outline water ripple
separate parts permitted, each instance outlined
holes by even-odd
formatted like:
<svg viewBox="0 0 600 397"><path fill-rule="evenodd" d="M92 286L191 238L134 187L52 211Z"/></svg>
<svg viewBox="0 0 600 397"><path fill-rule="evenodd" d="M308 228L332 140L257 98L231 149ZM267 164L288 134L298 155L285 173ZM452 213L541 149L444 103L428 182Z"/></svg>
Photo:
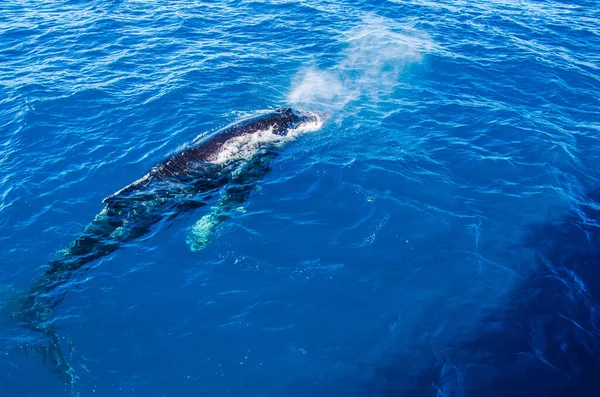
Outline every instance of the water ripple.
<svg viewBox="0 0 600 397"><path fill-rule="evenodd" d="M101 208L101 199L143 175L149 168L188 143L256 111L290 104L329 113L325 127L284 147L238 217L226 224L202 254L189 252L185 243L186 230L203 215L195 213L145 240L133 243L66 285L71 292L52 322L73 339L73 359L81 394L213 395L354 393L361 388L367 394L412 390L407 374L423 372L434 362L444 369L435 380L440 389L458 393L466 359L450 347L463 329L492 324L496 315L513 324L502 306L521 302L519 292L532 279L532 294L554 287L561 338L577 328L588 350L596 339L595 288L585 264L597 244L598 199L591 193L599 187L600 135L600 10L593 1L553 2L386 1L255 1L237 2L66 1L36 2L16 0L0 4L0 207L1 283L8 285L2 296L26 287L57 250L70 243ZM25 395L38 392L26 380L30 373L56 395L64 390L32 362L10 355L10 361L1 361L0 395ZM521 352L555 371L565 368L548 357L542 320L530 323L534 350ZM2 320L0 354L36 338ZM522 243L529 227L546 221L537 246ZM583 231L591 247L579 240L560 235L560 228ZM558 248L559 235L572 245ZM478 336L464 346L475 346Z"/></svg>

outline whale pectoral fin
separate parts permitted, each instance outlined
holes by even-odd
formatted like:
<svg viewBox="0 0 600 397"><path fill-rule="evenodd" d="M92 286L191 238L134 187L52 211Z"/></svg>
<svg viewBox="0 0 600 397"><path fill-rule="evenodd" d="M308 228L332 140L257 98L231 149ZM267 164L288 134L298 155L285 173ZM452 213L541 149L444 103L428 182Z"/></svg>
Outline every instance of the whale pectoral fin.
<svg viewBox="0 0 600 397"><path fill-rule="evenodd" d="M193 225L188 234L185 242L190 246L190 251L198 251L206 247L213 235L215 229L220 223L219 218L215 211L211 211L211 213L205 215Z"/></svg>
<svg viewBox="0 0 600 397"><path fill-rule="evenodd" d="M236 212L243 212L243 204L249 196L250 192L253 188L249 186L232 186L222 191L219 199L217 205L212 207L210 212L198 220L191 228L187 236L186 241L192 251L198 251L202 249L209 243L218 227Z"/></svg>
<svg viewBox="0 0 600 397"><path fill-rule="evenodd" d="M132 183L117 191L102 200L107 204L116 203L123 200L129 198L137 192L141 191L151 183L152 179L150 174L146 174L140 178Z"/></svg>
<svg viewBox="0 0 600 397"><path fill-rule="evenodd" d="M121 200L122 200L119 196L115 194L111 194L103 199L102 202L103 203L108 205L109 206L114 207L116 203L117 203Z"/></svg>
<svg viewBox="0 0 600 397"><path fill-rule="evenodd" d="M103 199L102 202L107 205L110 209L119 211L118 210L132 206L136 201L141 201L140 199L136 199L132 194L125 193L121 193L117 192Z"/></svg>
<svg viewBox="0 0 600 397"><path fill-rule="evenodd" d="M188 234L186 240L192 251L197 251L203 249L210 241L219 226L228 219L236 214L245 211L244 206L253 191L258 188L257 182L266 174L270 171L269 162L276 154L275 152L266 152L264 155L252 161L236 172L232 177L231 183L221 191L221 195L216 206L212 207L210 212L204 216L193 225Z"/></svg>
<svg viewBox="0 0 600 397"><path fill-rule="evenodd" d="M151 191L138 191L118 192L111 195L103 199L103 203L107 204L110 209L121 209L130 207L142 202L147 202L151 201L156 198L160 194L160 190L156 189Z"/></svg>

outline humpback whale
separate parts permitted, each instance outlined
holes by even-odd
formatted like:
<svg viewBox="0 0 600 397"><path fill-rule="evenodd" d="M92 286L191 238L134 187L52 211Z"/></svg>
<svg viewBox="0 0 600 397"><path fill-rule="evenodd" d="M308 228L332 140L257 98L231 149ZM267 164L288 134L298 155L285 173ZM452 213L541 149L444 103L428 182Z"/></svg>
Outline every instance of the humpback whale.
<svg viewBox="0 0 600 397"><path fill-rule="evenodd" d="M303 112L290 108L281 108L238 121L200 140L156 165L141 178L104 199L104 208L75 240L70 246L60 251L55 259L51 260L47 268L31 285L20 305L18 317L21 324L28 329L43 333L49 343L36 349L41 350L52 371L57 373L66 384L74 380L71 368L49 319L51 312L64 298L64 286L76 271L90 263L113 252L123 244L146 235L159 223L172 220L180 214L205 206L216 193L220 195L216 205L191 229L187 241L193 251L200 249L208 242L213 230L235 212L246 200L256 186L256 182L269 171L269 162L277 153L275 147L302 132L318 129L321 124L321 118L317 113Z"/></svg>

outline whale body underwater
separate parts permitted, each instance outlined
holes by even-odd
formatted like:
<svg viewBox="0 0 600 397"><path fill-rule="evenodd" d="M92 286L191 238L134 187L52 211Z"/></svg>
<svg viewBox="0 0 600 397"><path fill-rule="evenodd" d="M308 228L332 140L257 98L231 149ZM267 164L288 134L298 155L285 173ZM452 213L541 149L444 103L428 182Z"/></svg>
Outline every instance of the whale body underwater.
<svg viewBox="0 0 600 397"><path fill-rule="evenodd" d="M36 347L43 355L51 370L59 375L66 384L74 380L70 366L50 321L51 312L64 298L64 286L76 271L88 264L117 250L122 244L149 234L158 223L171 221L180 214L207 206L213 196L218 195L217 203L190 230L186 240L191 250L199 250L207 244L217 226L236 213L256 187L256 183L269 172L269 163L277 154L276 147L302 133L320 129L323 120L318 113L303 112L290 108L281 108L276 110L243 119L220 130L202 139L158 164L138 180L104 199L104 208L67 249L59 251L56 258L50 261L49 266L31 285L24 298L20 299L17 317L22 326L30 330L43 333L47 343Z"/></svg>

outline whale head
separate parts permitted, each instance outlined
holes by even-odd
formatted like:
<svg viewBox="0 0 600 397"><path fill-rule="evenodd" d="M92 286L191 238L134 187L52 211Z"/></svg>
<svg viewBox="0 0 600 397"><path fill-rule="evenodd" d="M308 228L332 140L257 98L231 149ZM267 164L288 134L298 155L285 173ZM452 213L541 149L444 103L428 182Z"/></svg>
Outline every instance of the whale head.
<svg viewBox="0 0 600 397"><path fill-rule="evenodd" d="M299 111L290 107L276 109L275 112L277 115L280 127L276 133L279 135L287 135L294 131L310 128L312 126L321 123L321 116L316 113Z"/></svg>

